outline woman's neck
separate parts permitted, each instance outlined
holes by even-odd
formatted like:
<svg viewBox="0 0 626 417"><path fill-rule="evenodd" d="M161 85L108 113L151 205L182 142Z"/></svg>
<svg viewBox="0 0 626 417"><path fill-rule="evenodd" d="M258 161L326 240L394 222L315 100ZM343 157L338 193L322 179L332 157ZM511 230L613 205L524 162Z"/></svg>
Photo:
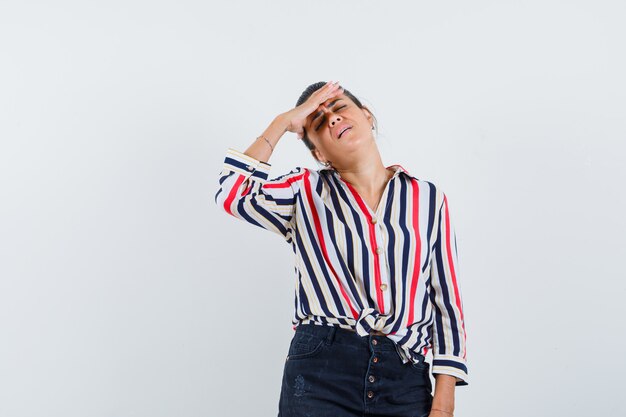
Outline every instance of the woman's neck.
<svg viewBox="0 0 626 417"><path fill-rule="evenodd" d="M363 164L344 169L335 169L343 180L349 183L354 187L362 194L375 194L385 187L388 182L394 174L393 170L388 169L383 165L382 161L379 159L373 163Z"/></svg>

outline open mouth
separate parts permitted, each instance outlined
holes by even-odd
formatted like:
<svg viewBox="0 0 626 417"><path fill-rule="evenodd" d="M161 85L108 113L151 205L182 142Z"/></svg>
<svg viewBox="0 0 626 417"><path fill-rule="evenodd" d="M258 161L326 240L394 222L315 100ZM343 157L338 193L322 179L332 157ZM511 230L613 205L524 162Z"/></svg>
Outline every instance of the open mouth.
<svg viewBox="0 0 626 417"><path fill-rule="evenodd" d="M338 138L339 139L341 138L344 133L351 129L351 127L349 126L345 128L339 133Z"/></svg>

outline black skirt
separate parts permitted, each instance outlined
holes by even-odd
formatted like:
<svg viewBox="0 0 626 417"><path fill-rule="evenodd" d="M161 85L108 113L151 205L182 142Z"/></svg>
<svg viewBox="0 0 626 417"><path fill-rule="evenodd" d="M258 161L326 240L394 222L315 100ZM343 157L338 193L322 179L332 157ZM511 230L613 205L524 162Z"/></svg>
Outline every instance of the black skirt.
<svg viewBox="0 0 626 417"><path fill-rule="evenodd" d="M430 377L430 366L421 355L419 363L403 363L392 340L383 335L370 335L363 338L355 332L338 327L310 323L297 326L291 342L284 369L280 396L278 417L362 417L366 416L386 417L428 417L432 403L432 385Z"/></svg>

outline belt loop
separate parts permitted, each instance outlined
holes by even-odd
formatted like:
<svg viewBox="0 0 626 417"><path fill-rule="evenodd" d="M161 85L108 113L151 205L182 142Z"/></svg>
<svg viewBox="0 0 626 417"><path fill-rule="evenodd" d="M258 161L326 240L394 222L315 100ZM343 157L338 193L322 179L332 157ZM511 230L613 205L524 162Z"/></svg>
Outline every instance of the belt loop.
<svg viewBox="0 0 626 417"><path fill-rule="evenodd" d="M335 334L337 330L338 329L334 326L330 326L330 329L327 335L326 339L326 343L327 345L331 345L333 342Z"/></svg>
<svg viewBox="0 0 626 417"><path fill-rule="evenodd" d="M399 356L403 364L406 356L399 345L395 342L394 341L394 345Z"/></svg>
<svg viewBox="0 0 626 417"><path fill-rule="evenodd" d="M426 360L425 356L420 353L411 350L411 353L412 357L416 357L419 365L421 365L426 364Z"/></svg>

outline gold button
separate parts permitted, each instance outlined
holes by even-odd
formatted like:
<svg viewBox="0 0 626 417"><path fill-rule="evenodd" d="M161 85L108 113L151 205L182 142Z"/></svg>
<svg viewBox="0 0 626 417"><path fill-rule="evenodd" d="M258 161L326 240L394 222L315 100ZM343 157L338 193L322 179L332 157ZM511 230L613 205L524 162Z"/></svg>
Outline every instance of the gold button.
<svg viewBox="0 0 626 417"><path fill-rule="evenodd" d="M387 284L381 284L380 287L380 289L384 291L385 290L387 289Z"/></svg>
<svg viewBox="0 0 626 417"><path fill-rule="evenodd" d="M367 391L369 392L367 394L368 398L372 398L374 395L375 394L371 391Z"/></svg>
<svg viewBox="0 0 626 417"><path fill-rule="evenodd" d="M377 223L377 219L374 217L371 218L371 223L373 224Z"/></svg>
<svg viewBox="0 0 626 417"><path fill-rule="evenodd" d="M249 171L253 171L255 169L254 166L248 165L247 168Z"/></svg>
<svg viewBox="0 0 626 417"><path fill-rule="evenodd" d="M381 254L383 252L383 248L379 247L377 248L376 249L376 253Z"/></svg>
<svg viewBox="0 0 626 417"><path fill-rule="evenodd" d="M378 361L378 357L374 357L373 360L374 363L377 363Z"/></svg>
<svg viewBox="0 0 626 417"><path fill-rule="evenodd" d="M368 379L370 383L371 382L375 382L375 377L371 375L370 375Z"/></svg>

